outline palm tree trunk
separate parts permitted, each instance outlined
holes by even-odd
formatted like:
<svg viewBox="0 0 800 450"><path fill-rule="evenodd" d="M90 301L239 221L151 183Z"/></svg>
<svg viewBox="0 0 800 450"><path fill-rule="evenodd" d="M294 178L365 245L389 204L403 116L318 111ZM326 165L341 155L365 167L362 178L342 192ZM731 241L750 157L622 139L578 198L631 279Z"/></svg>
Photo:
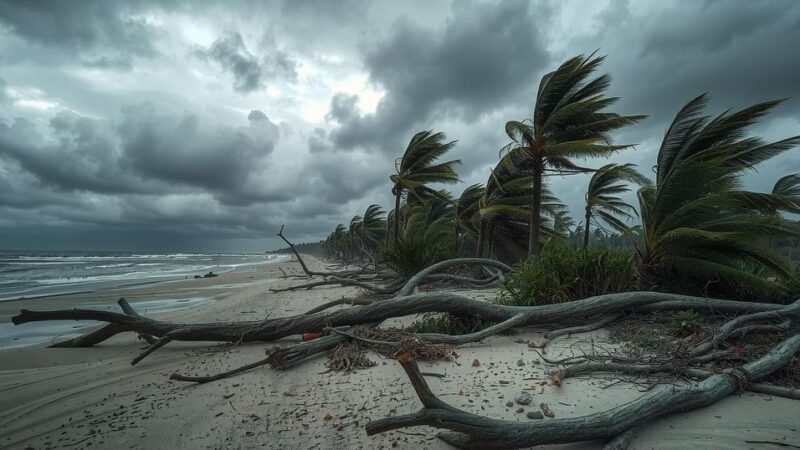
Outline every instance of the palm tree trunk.
<svg viewBox="0 0 800 450"><path fill-rule="evenodd" d="M587 248L589 241L589 233L591 214L591 209L587 204L586 208L585 219L585 228L584 232L583 249Z"/></svg>
<svg viewBox="0 0 800 450"><path fill-rule="evenodd" d="M400 212L399 210L402 191L398 188L396 188L395 208L394 213L394 232L393 241L396 242L399 240L399 232Z"/></svg>
<svg viewBox="0 0 800 450"><path fill-rule="evenodd" d="M476 257L482 257L482 251L484 236L483 229L484 231L484 224L483 220L479 220L478 233L476 244Z"/></svg>
<svg viewBox="0 0 800 450"><path fill-rule="evenodd" d="M541 216L540 218L541 206L542 182L543 170L541 158L537 158L534 162L533 173L533 184L529 236L528 255L530 256L538 254L540 250L539 240L540 238L540 226Z"/></svg>
<svg viewBox="0 0 800 450"><path fill-rule="evenodd" d="M489 238L488 236L489 242L489 258L494 258L494 223L493 221L489 228Z"/></svg>

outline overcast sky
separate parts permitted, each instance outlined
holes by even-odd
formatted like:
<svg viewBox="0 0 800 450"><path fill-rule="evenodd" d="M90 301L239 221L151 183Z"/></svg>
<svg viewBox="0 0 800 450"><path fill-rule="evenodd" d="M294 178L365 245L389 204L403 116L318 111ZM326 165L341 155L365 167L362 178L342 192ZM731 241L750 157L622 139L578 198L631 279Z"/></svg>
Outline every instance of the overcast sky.
<svg viewBox="0 0 800 450"><path fill-rule="evenodd" d="M451 156L464 162L458 169L464 183L454 188L456 195L468 184L484 181L507 139L502 129L507 120L529 118L539 78L569 56L598 50L609 56L601 69L614 77L610 94L623 97L613 110L621 113L651 115L645 122L617 133L616 142L639 144L614 160L636 163L650 173L663 132L676 111L697 93L711 92L713 113L773 98L792 97L753 131L773 140L800 133L800 1L534 1L284 1L76 1L0 0L0 249L77 249L153 251L260 251L281 246L273 237L282 223L296 241L318 240L372 203L393 207L388 177L414 131L440 130L459 142ZM762 166L745 180L750 189L768 190L779 176L800 170L800 148ZM578 214L588 176L552 180L554 191Z"/></svg>

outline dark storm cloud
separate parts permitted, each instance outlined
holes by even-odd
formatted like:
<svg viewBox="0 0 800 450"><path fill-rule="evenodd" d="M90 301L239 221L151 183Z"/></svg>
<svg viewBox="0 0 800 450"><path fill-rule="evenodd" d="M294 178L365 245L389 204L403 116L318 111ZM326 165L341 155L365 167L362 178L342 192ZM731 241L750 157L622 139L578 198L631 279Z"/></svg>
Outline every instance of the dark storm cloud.
<svg viewBox="0 0 800 450"><path fill-rule="evenodd" d="M358 115L358 109L357 105L358 99L358 95L351 95L344 93L338 93L332 97L330 109L326 116L326 119L335 121L339 123L345 123Z"/></svg>
<svg viewBox="0 0 800 450"><path fill-rule="evenodd" d="M160 30L135 13L142 2L122 2L106 0L89 0L77 2L54 0L7 0L0 3L0 28L5 28L25 40L41 47L73 52L86 64L110 67L128 67L130 56L149 56L156 52L152 41L160 34Z"/></svg>
<svg viewBox="0 0 800 450"><path fill-rule="evenodd" d="M800 96L800 83L796 80L800 69L800 54L795 47L800 38L800 2L790 1L762 2L741 2L717 1L713 2L681 2L656 14L636 17L626 8L615 7L614 13L601 17L599 33L584 40L588 43L601 41L602 51L610 56L604 68L615 76L611 89L622 97L619 107L630 113L644 113L653 116L634 131L664 130L672 117L683 104L698 94L708 91L712 98L712 107L719 111L729 108L740 108L750 104L771 99ZM776 116L800 112L800 99L794 99L775 112ZM640 41L636 47L630 43Z"/></svg>
<svg viewBox="0 0 800 450"><path fill-rule="evenodd" d="M205 124L197 116L188 113L178 116L163 115L156 113L151 105L147 104L128 108L116 129L120 136L123 153L122 162L129 165L141 176L170 183L189 185L219 191L237 191L257 164L271 153L278 138L278 127L267 119L261 111L250 112L248 126L235 128Z"/></svg>
<svg viewBox="0 0 800 450"><path fill-rule="evenodd" d="M286 198L286 194L257 190L248 184L249 179L271 153L279 137L278 127L260 110L251 111L248 126L232 127L209 124L193 114L173 115L156 112L152 104L126 107L122 117L116 124L67 112L59 113L49 121L51 139L45 139L32 122L20 118L8 123L0 122L0 157L13 160L23 169L36 177L40 184L64 191L84 191L102 194L161 193L185 192L195 187L213 193L225 203L242 204Z"/></svg>
<svg viewBox="0 0 800 450"><path fill-rule="evenodd" d="M66 191L80 190L102 193L118 193L147 190L147 186L142 184L141 180L126 173L118 164L119 154L115 136L104 121L79 116L73 113L61 112L51 119L49 124L53 139L47 141L28 119L19 118L10 123L0 123L0 156L16 160L20 167L34 175L42 184Z"/></svg>
<svg viewBox="0 0 800 450"><path fill-rule="evenodd" d="M394 151L398 146L397 137L408 135L413 126L429 126L432 117L453 114L470 123L504 105L508 100L523 93L530 93L532 84L539 72L548 67L549 57L543 45L539 24L546 20L547 8L535 7L523 2L504 2L497 4L469 2L456 2L453 7L452 15L442 27L434 30L426 29L406 19L395 24L388 37L366 50L364 58L371 80L388 91L373 114L353 116L334 131L333 138L337 145L344 148L389 143ZM337 117L333 107L330 116Z"/></svg>
<svg viewBox="0 0 800 450"><path fill-rule="evenodd" d="M204 56L217 63L226 71L234 76L234 89L243 93L248 93L262 88L268 79L277 78L282 78L291 80L296 78L296 63L283 51L275 50L270 54L260 58L253 54L246 46L239 32L228 32L213 42L207 50L198 51L197 54Z"/></svg>

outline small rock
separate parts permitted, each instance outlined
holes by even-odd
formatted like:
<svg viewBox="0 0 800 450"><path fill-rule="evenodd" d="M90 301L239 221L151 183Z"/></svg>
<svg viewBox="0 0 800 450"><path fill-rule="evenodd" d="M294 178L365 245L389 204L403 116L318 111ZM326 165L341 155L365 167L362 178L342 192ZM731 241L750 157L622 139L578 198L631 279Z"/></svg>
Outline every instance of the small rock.
<svg viewBox="0 0 800 450"><path fill-rule="evenodd" d="M520 358L517 362L517 366L521 366L519 367L525 366L525 362L521 359Z"/></svg>
<svg viewBox="0 0 800 450"><path fill-rule="evenodd" d="M526 416L530 419L535 420L543 419L544 416L543 416L542 412L538 411L529 411Z"/></svg>
<svg viewBox="0 0 800 450"><path fill-rule="evenodd" d="M545 416L549 418L554 418L554 413L549 407L546 403L540 403L540 408Z"/></svg>
<svg viewBox="0 0 800 450"><path fill-rule="evenodd" d="M331 414L327 412L323 419L324 421L328 421L332 419L333 418Z"/></svg>
<svg viewBox="0 0 800 450"><path fill-rule="evenodd" d="M510 401L506 403L506 407L513 407L514 403Z"/></svg>
<svg viewBox="0 0 800 450"><path fill-rule="evenodd" d="M525 340L521 339L516 339L514 342L518 344L525 344L526 342Z"/></svg>
<svg viewBox="0 0 800 450"><path fill-rule="evenodd" d="M479 360L478 359L474 359L472 363L472 367L479 367L481 365Z"/></svg>
<svg viewBox="0 0 800 450"><path fill-rule="evenodd" d="M523 391L515 398L516 403L520 404L521 405L528 405L531 403L532 399L531 395L527 392Z"/></svg>
<svg viewBox="0 0 800 450"><path fill-rule="evenodd" d="M520 413L524 412L524 408L521 407L517 409L516 412L516 413Z"/></svg>

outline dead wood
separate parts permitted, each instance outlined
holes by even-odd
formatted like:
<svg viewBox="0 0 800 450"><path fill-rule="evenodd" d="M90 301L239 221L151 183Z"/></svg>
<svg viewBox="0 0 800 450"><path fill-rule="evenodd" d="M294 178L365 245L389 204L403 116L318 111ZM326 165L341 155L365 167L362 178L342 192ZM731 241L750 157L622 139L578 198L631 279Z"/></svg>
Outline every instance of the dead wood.
<svg viewBox="0 0 800 450"><path fill-rule="evenodd" d="M514 318L514 326L526 326L571 321L576 317L617 313L621 311L652 308L665 309L688 309L751 313L777 311L784 308L780 305L703 298L655 292L643 291L603 295L567 303L527 307L492 304L449 293L440 292L397 297L347 309L256 321L186 324L165 322L143 317L106 311L73 309L69 310L39 311L23 310L11 320L16 324L53 320L96 320L118 325L125 330L151 335L160 338L169 337L166 341L158 341L135 361L138 361L169 341L204 341L237 342L272 341L286 336L322 330L326 325L335 327L379 322L389 318L432 312L465 314L500 323ZM403 292L423 277L416 277L404 285ZM450 337L445 339L459 341L470 338ZM483 332L480 340L488 336Z"/></svg>
<svg viewBox="0 0 800 450"><path fill-rule="evenodd" d="M635 400L606 411L585 416L533 422L521 422L493 419L466 412L447 404L435 396L420 373L415 361L410 358L398 358L424 408L416 413L381 419L369 423L365 426L368 435L419 425L427 425L451 430L438 435L441 440L460 448L515 448L546 444L556 444L615 438L621 434L656 419L673 413L692 410L711 404L784 367L800 349L800 334L786 339L771 349L767 354L728 373L716 373L698 383L680 387L657 387Z"/></svg>

